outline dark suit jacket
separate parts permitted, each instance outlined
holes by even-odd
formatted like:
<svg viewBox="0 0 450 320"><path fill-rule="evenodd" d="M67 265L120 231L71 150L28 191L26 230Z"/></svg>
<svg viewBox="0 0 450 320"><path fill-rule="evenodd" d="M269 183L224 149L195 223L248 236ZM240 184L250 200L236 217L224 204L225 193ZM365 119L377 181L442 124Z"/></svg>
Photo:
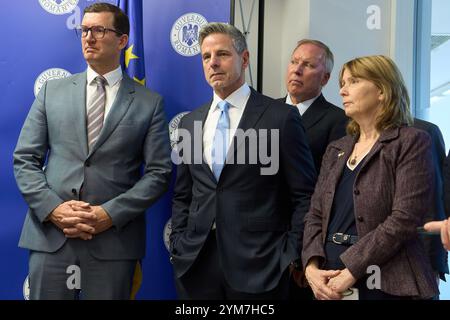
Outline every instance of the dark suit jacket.
<svg viewBox="0 0 450 320"><path fill-rule="evenodd" d="M322 160L322 158L329 143L346 135L346 127L348 119L342 109L327 101L322 94L313 102L313 103L301 117L302 119L302 123L306 131L310 147L314 160L314 161L317 170L319 173ZM281 98L279 102L285 102L285 98Z"/></svg>
<svg viewBox="0 0 450 320"><path fill-rule="evenodd" d="M450 150L445 161L444 170L444 197L445 205L447 216L450 216Z"/></svg>
<svg viewBox="0 0 450 320"><path fill-rule="evenodd" d="M182 163L177 166L177 179L174 192L172 214L171 256L176 276L180 277L187 272L197 257L215 221L218 252L225 277L228 283L234 290L250 293L262 293L275 288L289 263L299 258L301 245L299 240L303 232L303 219L309 207L310 199L316 180L316 175L313 162L299 114L297 110L258 93L253 88L238 128L245 129L279 129L279 169L274 175L262 175L260 169L267 166L261 164L260 158L255 165L248 162L249 143L240 143L228 152L227 162L224 167L218 182L200 154L196 164ZM194 133L194 122L200 122L202 128L211 104L208 103L182 118L179 128ZM235 156L236 152L245 152L247 164L231 164L229 159ZM187 153L193 157L194 146L180 142L185 162ZM270 134L266 140L258 130L257 137L260 142L268 141L270 146L272 138ZM197 136L194 142L202 144L202 136Z"/></svg>
<svg viewBox="0 0 450 320"><path fill-rule="evenodd" d="M429 122L414 118L414 127L425 131L430 135L432 143L432 147L433 167L435 171L435 181L433 199L434 197L433 206L427 209L424 220L424 222L435 220L444 220L447 216L444 209L443 192L443 169L445 158L445 146L442 134L438 126ZM422 239L426 251L430 259L433 269L439 273L441 278L445 281L445 275L443 274L449 273L447 256L447 252L443 247L439 236L423 236Z"/></svg>
<svg viewBox="0 0 450 320"><path fill-rule="evenodd" d="M432 194L434 174L432 167L431 138L425 132L409 127L388 129L382 133L378 141L366 157L354 184L354 210L359 240L339 257L355 278L360 279L367 275L367 267L374 265L380 267L381 275L381 290L389 294L403 296L410 296L418 298L431 298L438 293L437 284L428 259L417 235L417 228L423 224L423 216L432 204ZM322 168L311 203L310 210L305 219L305 229L302 258L304 266L312 257L319 257L322 264L326 259L324 247L334 195L342 172L356 141L353 136L347 136L330 144L324 156Z"/></svg>

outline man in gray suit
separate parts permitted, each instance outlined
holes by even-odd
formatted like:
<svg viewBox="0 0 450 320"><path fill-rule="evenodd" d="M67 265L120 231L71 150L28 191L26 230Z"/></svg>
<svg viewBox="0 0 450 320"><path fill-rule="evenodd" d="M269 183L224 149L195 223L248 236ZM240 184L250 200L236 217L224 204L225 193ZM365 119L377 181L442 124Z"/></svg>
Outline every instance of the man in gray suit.
<svg viewBox="0 0 450 320"><path fill-rule="evenodd" d="M116 6L98 2L85 9L82 24L77 30L81 40L83 54L88 66L87 71L65 79L45 83L33 104L22 129L14 155L14 170L17 183L29 207L18 246L30 249L29 267L30 299L126 299L130 297L132 280L137 262L145 254L145 210L161 197L168 187L171 171L169 139L162 98L130 79L120 68L120 56L128 41L129 27L128 17ZM68 286L73 266L78 266L81 273L81 297L77 287Z"/></svg>

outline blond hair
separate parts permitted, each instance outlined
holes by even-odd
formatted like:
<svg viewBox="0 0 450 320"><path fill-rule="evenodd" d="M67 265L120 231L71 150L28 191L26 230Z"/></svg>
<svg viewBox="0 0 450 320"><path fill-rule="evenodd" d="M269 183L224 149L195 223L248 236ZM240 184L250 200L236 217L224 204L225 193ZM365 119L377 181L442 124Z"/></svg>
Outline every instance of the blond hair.
<svg viewBox="0 0 450 320"><path fill-rule="evenodd" d="M381 91L384 96L381 110L376 119L376 129L381 132L387 129L404 125L411 125L413 121L410 110L410 99L402 76L396 64L388 57L381 55L375 55L356 58L344 64L340 72L339 80L341 88L343 85L343 74L346 69L353 77L364 79L369 81L376 85ZM360 127L356 121L351 120L347 127L347 132L352 135L360 135Z"/></svg>

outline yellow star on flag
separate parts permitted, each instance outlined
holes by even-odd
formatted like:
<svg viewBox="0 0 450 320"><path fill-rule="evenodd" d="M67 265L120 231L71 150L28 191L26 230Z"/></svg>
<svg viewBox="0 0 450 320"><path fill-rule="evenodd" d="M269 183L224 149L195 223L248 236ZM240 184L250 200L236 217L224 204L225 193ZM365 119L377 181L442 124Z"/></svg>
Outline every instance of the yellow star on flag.
<svg viewBox="0 0 450 320"><path fill-rule="evenodd" d="M134 59L136 59L140 58L132 53L134 45L131 45L125 52L125 62L126 68L128 68L130 61Z"/></svg>
<svg viewBox="0 0 450 320"><path fill-rule="evenodd" d="M135 81L140 84L144 86L145 86L146 81L145 78L141 80L140 80L136 77L134 77L134 81Z"/></svg>

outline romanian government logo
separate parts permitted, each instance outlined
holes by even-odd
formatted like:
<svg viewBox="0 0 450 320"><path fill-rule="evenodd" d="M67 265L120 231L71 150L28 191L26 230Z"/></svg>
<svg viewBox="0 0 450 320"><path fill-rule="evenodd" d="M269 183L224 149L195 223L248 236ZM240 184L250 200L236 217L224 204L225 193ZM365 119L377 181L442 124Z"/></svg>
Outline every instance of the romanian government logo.
<svg viewBox="0 0 450 320"><path fill-rule="evenodd" d="M34 92L35 96L37 96L40 90L45 83L45 82L49 80L60 79L65 78L71 76L70 72L64 69L58 68L53 68L46 70L39 75L35 82L34 88Z"/></svg>
<svg viewBox="0 0 450 320"><path fill-rule="evenodd" d="M178 114L169 122L169 128L170 142L172 149L174 148L177 143L178 139L178 127L180 122L183 117L184 116L190 112L183 112Z"/></svg>
<svg viewBox="0 0 450 320"><path fill-rule="evenodd" d="M171 42L173 47L175 51L181 55L191 57L189 56L194 56L200 53L200 46L198 40L199 36L199 32L202 27L208 23L206 19L202 15L195 13L187 13L176 20L171 30Z"/></svg>
<svg viewBox="0 0 450 320"><path fill-rule="evenodd" d="M71 12L76 8L79 1L80 0L39 0L39 2L43 9L44 9L48 12L55 15L60 15L67 14Z"/></svg>

